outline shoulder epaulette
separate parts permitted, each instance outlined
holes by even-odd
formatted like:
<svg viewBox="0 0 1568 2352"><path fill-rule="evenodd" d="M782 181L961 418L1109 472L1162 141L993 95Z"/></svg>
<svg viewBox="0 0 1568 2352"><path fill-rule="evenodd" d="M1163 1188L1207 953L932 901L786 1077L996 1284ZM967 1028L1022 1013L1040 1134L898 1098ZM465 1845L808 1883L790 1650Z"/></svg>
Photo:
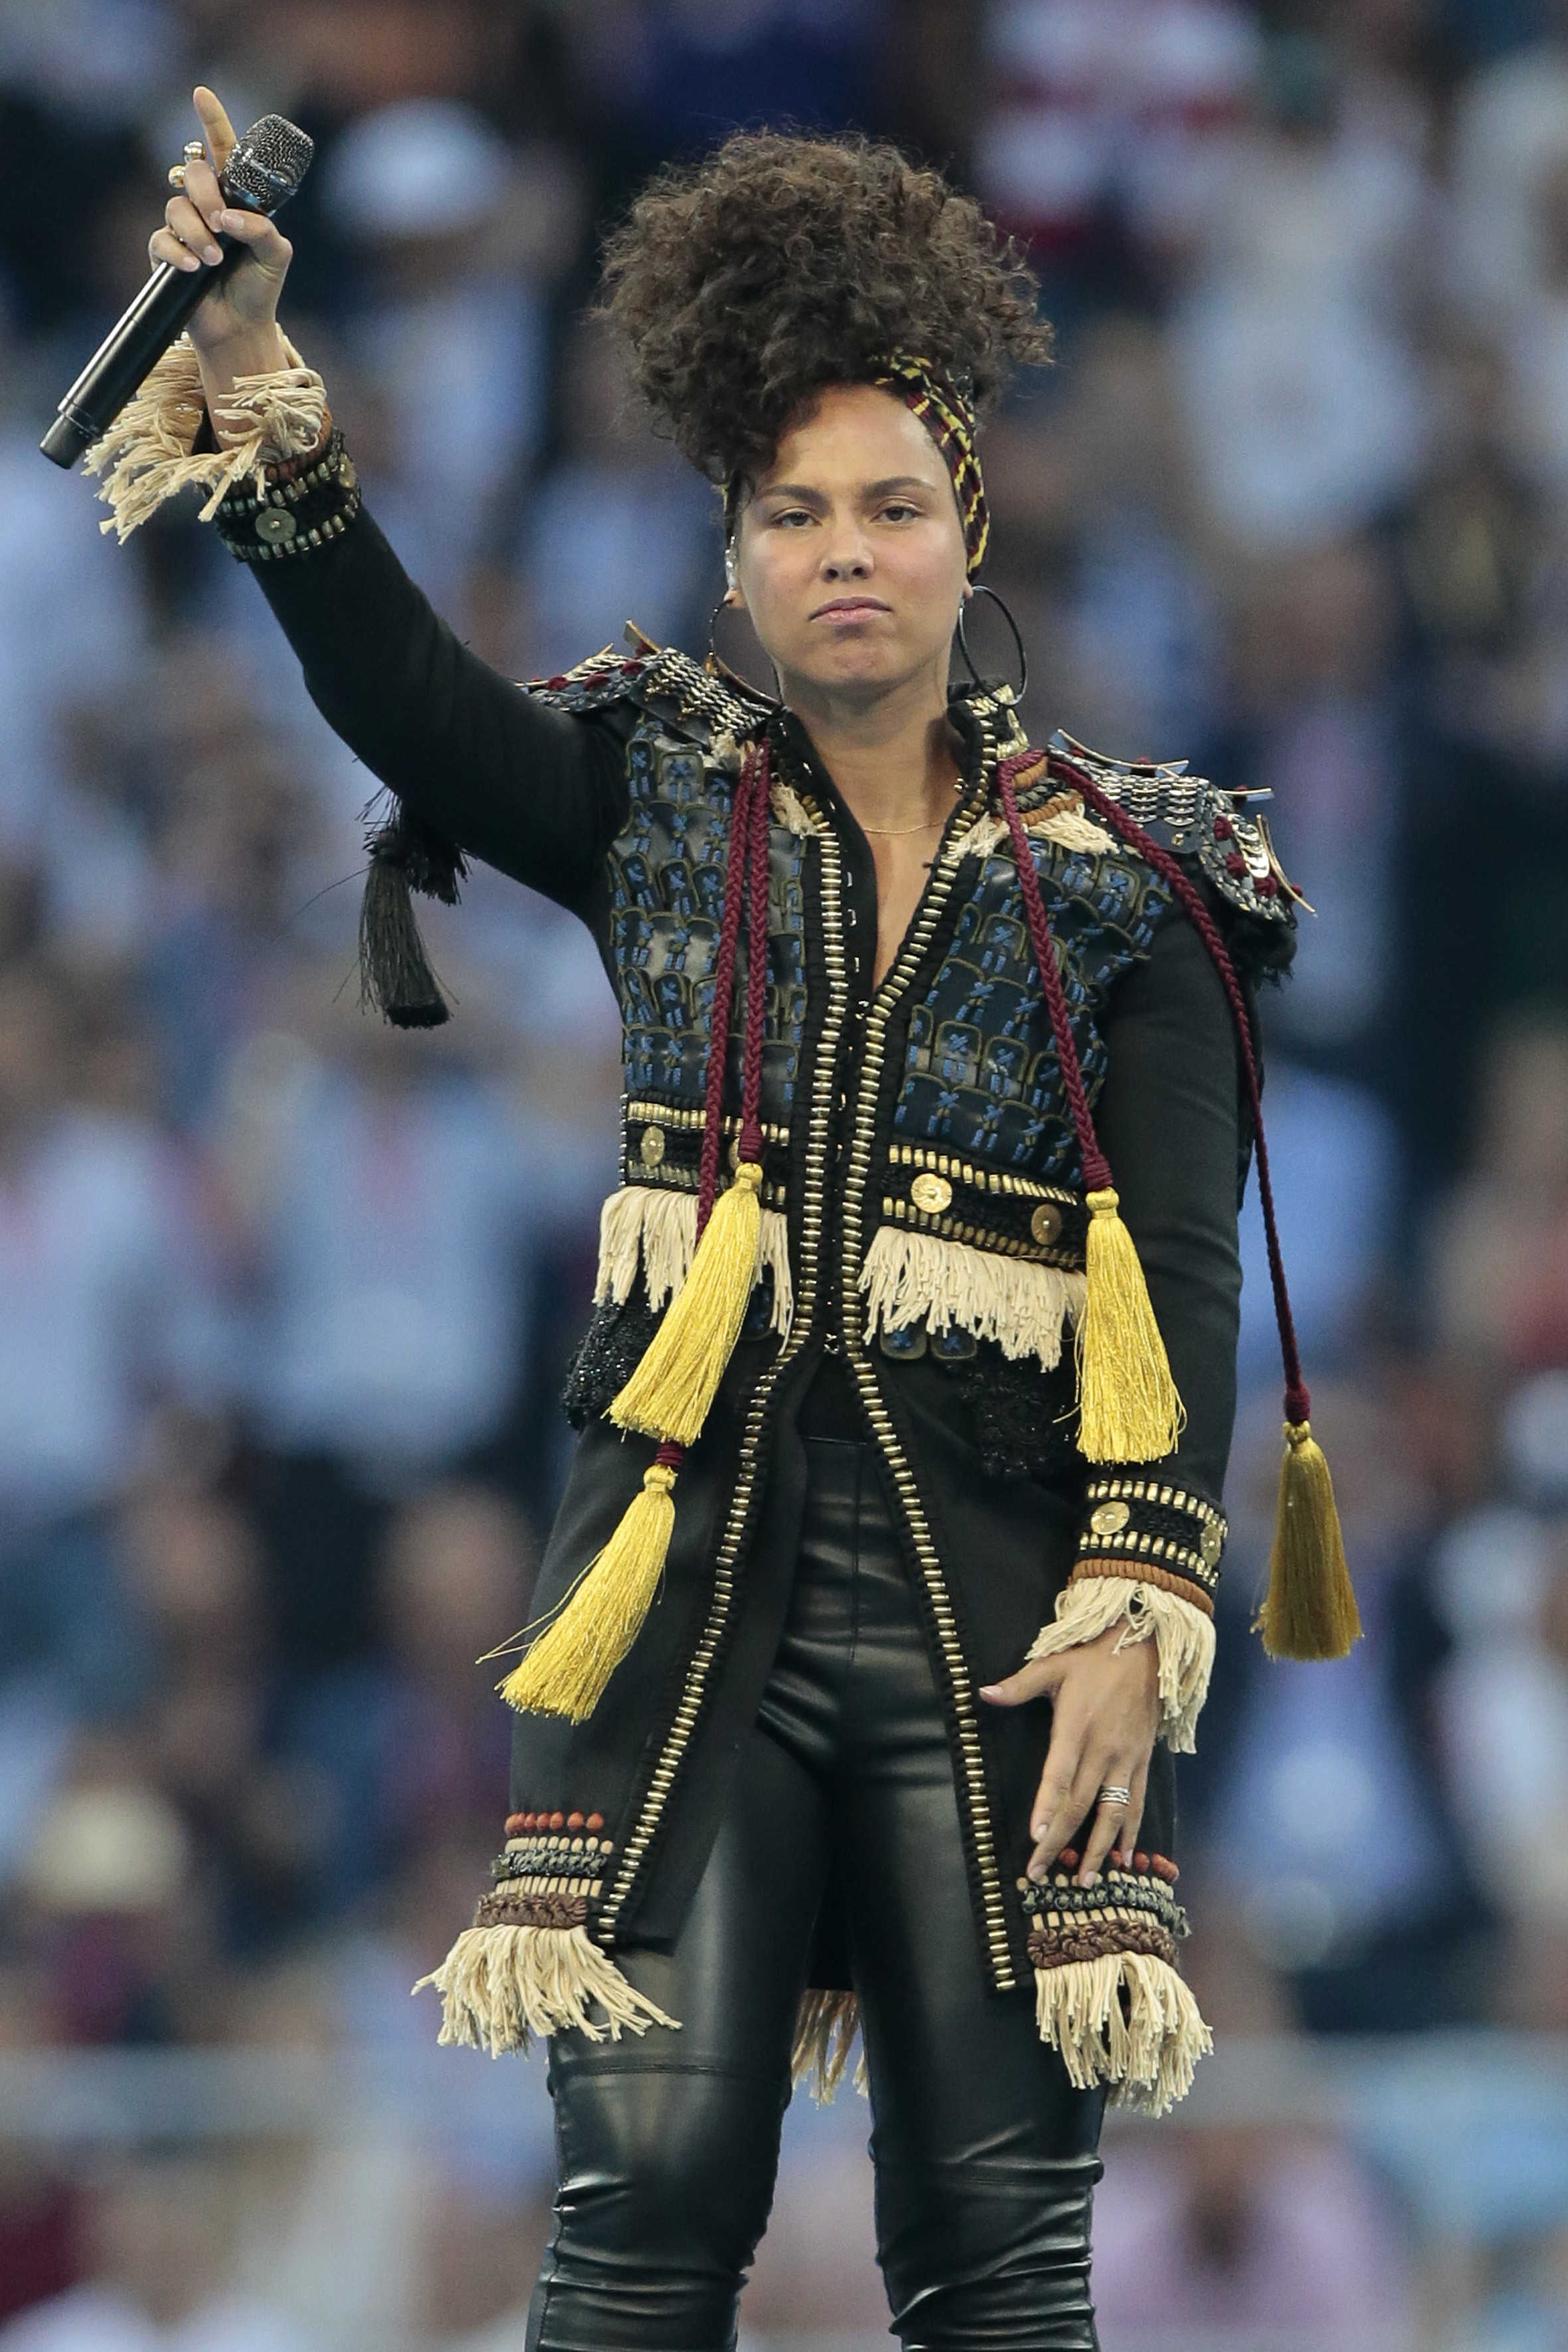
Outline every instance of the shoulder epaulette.
<svg viewBox="0 0 1568 2352"><path fill-rule="evenodd" d="M676 731L703 742L722 734L739 738L753 729L767 709L762 698L750 696L722 674L710 670L676 646L657 646L628 625L635 649L627 655L610 646L563 673L526 682L526 690L537 698L571 711L591 710L631 699Z"/></svg>
<svg viewBox="0 0 1568 2352"><path fill-rule="evenodd" d="M1095 783L1163 847L1183 857L1194 857L1220 894L1235 907L1268 921L1288 924L1297 905L1311 909L1280 866L1263 818L1247 813L1254 793L1228 791L1188 772L1187 761L1121 761L1093 751L1059 730L1050 740L1049 750L1086 771Z"/></svg>

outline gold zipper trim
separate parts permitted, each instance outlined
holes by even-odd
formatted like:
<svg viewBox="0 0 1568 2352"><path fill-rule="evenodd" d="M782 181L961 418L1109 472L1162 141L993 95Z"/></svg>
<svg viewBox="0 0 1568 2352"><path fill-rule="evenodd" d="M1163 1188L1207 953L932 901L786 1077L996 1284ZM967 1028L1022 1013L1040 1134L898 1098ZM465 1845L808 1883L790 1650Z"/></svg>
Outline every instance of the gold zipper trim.
<svg viewBox="0 0 1568 2352"><path fill-rule="evenodd" d="M950 1154L921 1146L894 1141L889 1148L890 1164L927 1170L998 1195L1050 1201L1080 1206L1084 1196L1070 1190L976 1166Z"/></svg>
<svg viewBox="0 0 1568 2352"><path fill-rule="evenodd" d="M782 1372L803 1347L815 1321L838 1048L849 999L841 921L841 851L836 835L817 808L800 795L821 846L824 950L830 992L814 1076L802 1202L802 1248L794 1318L788 1338L752 1394L741 1443L741 1469L715 1564L714 1587L701 1636L686 1674L679 1703L636 1824L626 1841L595 1932L607 1944L641 1868L696 1728L711 1667L733 1603L736 1565L747 1528L762 1459L761 1439L769 1404Z"/></svg>
<svg viewBox="0 0 1568 2352"><path fill-rule="evenodd" d="M705 1121L705 1113L700 1110L638 1101L624 1103L623 1117L625 1120L638 1120L680 1129L701 1129ZM763 1140L776 1144L786 1144L789 1139L788 1126L773 1123L760 1123ZM721 1121L722 1131L727 1134L739 1132L742 1121L738 1115L729 1114Z"/></svg>
<svg viewBox="0 0 1568 2352"><path fill-rule="evenodd" d="M651 1169L635 1159L626 1162L624 1189L670 1190L694 1194L700 1190L700 1169L684 1169L671 1166L668 1159ZM784 1210L787 1204L787 1189L784 1183L764 1182L759 1189L759 1196L764 1206Z"/></svg>
<svg viewBox="0 0 1568 2352"><path fill-rule="evenodd" d="M970 1830L979 1879L993 1979L997 1990L1012 1990L1016 1984L981 1751L976 1706L940 1559L915 1479L886 1406L865 1343L858 1276L863 1252L864 1211L874 1141L875 1114L890 1015L922 958L947 903L962 859L952 846L984 806L990 759L983 752L976 807L955 810L921 904L894 962L871 1001L857 1102L845 1198L840 1278L845 1347L868 1420L888 1463L921 1570L948 1676L967 1794Z"/></svg>
<svg viewBox="0 0 1568 2352"><path fill-rule="evenodd" d="M1065 1271L1083 1273L1086 1258L1055 1247L1038 1244L954 1218L947 1212L925 1212L900 1197L882 1196L881 1206L883 1222L905 1224L941 1239L959 1242L994 1255L1008 1256Z"/></svg>

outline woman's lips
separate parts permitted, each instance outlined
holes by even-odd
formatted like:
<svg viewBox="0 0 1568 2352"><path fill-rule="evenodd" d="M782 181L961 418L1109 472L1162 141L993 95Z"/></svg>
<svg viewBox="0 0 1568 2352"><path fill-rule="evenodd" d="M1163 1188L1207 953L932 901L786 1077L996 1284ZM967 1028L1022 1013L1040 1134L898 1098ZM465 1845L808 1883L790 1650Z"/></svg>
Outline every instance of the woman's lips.
<svg viewBox="0 0 1568 2352"><path fill-rule="evenodd" d="M835 602L819 609L810 617L833 621L846 621L858 618L870 614L887 612L889 608L879 601L868 599L853 599Z"/></svg>

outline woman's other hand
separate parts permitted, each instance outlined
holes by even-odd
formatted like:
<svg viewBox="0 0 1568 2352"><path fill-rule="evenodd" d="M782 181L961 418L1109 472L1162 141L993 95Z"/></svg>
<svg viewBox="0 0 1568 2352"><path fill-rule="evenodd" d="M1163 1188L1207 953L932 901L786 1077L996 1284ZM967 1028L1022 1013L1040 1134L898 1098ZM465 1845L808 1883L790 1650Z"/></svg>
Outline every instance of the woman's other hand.
<svg viewBox="0 0 1568 2352"><path fill-rule="evenodd" d="M223 104L209 88L198 85L193 96L207 152L186 165L184 189L171 195L163 225L150 238L149 254L154 263L169 262L186 273L212 267L222 257L216 237L223 232L245 249L222 282L215 285L190 320L188 331L200 360L210 403L231 388L236 375L264 372L288 364L277 322L277 309L293 249L271 220L263 215L226 206L218 177L237 141Z"/></svg>
<svg viewBox="0 0 1568 2352"><path fill-rule="evenodd" d="M1025 1666L997 1684L983 1687L980 1695L994 1705L1013 1706L1047 1695L1053 1702L1051 1738L1032 1813L1029 1876L1041 1879L1081 1822L1094 1816L1076 1875L1078 1885L1093 1885L1112 1849L1131 1853L1136 1845L1159 1717L1157 1650L1152 1638L1119 1645L1128 1628L1119 1624L1094 1640ZM1106 1786L1128 1788L1131 1798L1126 1808L1096 1807L1100 1790Z"/></svg>

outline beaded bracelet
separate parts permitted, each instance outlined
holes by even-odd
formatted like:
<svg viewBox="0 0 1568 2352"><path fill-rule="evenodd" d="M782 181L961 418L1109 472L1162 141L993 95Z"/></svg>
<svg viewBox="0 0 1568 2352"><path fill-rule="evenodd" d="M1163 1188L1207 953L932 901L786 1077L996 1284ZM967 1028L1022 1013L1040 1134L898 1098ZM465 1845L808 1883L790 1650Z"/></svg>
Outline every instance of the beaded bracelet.
<svg viewBox="0 0 1568 2352"><path fill-rule="evenodd" d="M1069 1585L1106 1578L1152 1585L1184 1601L1212 1619L1215 1612L1215 1600L1195 1579L1146 1560L1131 1560L1097 1558L1079 1559L1069 1575Z"/></svg>
<svg viewBox="0 0 1568 2352"><path fill-rule="evenodd" d="M268 469L267 487L261 494L234 492L217 508L216 529L231 554L243 562L257 563L306 554L342 536L359 511L363 501L357 474L340 429L333 428L323 453L298 472L295 460Z"/></svg>

